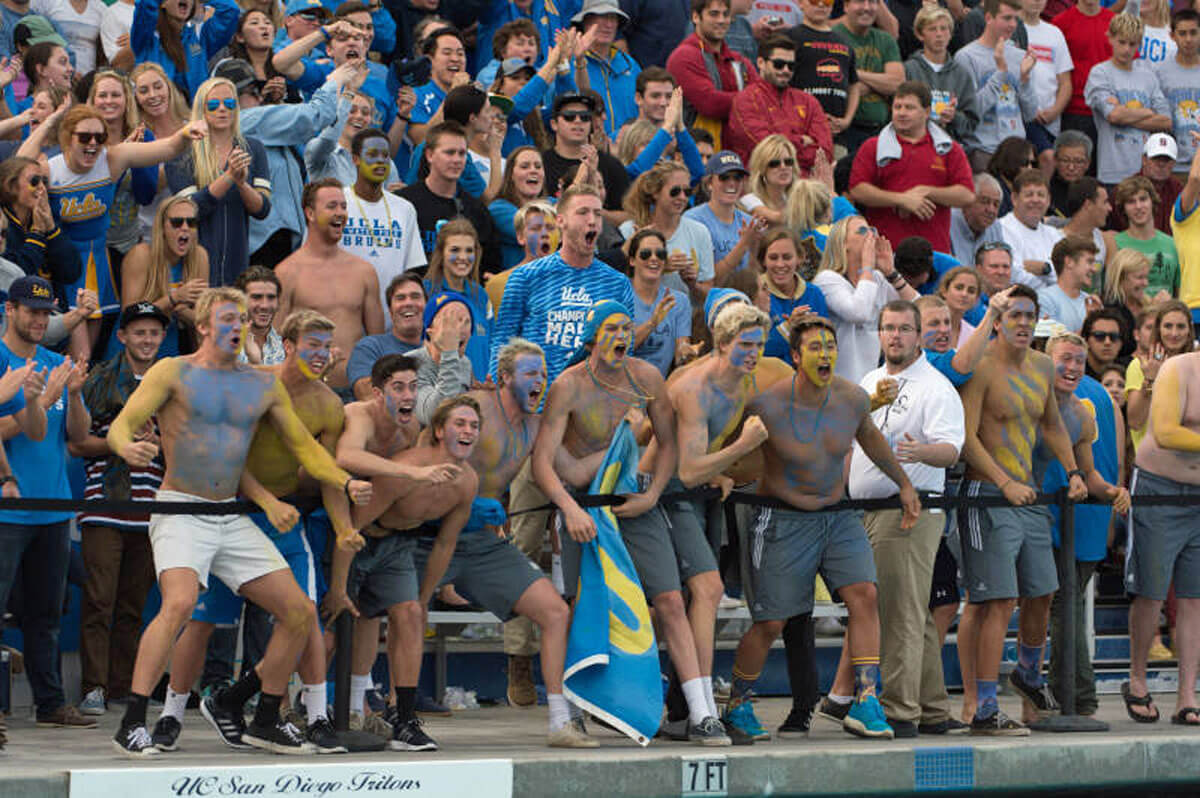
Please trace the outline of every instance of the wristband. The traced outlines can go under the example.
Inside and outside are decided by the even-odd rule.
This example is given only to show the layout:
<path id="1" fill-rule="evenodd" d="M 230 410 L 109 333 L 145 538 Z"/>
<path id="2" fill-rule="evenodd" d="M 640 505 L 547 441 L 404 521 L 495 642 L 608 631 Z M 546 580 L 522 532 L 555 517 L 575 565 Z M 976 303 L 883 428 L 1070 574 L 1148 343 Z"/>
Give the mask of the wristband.
<path id="1" fill-rule="evenodd" d="M 350 493 L 349 486 L 352 481 L 352 478 L 348 478 L 343 486 L 343 490 L 348 500 L 353 504 L 354 500 Z"/>
<path id="2" fill-rule="evenodd" d="M 0 487 L 10 482 L 17 485 L 17 478 L 12 474 L 8 474 L 0 477 Z"/>
<path id="3" fill-rule="evenodd" d="M 1082 469 L 1076 468 L 1067 472 L 1068 480 L 1073 476 L 1079 476 L 1081 480 L 1085 480 L 1085 473 Z"/>
<path id="4" fill-rule="evenodd" d="M 406 123 L 411 123 L 411 117 L 402 115 L 397 112 L 396 118 L 405 122 Z"/>
<path id="5" fill-rule="evenodd" d="M 318 29 L 323 36 L 326 42 L 331 41 L 331 37 L 325 26 L 320 26 Z"/>

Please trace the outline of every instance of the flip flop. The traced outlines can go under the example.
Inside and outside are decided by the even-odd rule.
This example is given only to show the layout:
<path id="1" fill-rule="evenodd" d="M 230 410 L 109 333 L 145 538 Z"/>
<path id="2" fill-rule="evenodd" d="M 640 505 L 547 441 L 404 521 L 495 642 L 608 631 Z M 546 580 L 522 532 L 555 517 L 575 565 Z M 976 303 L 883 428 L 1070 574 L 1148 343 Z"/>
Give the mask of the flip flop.
<path id="1" fill-rule="evenodd" d="M 1188 726 L 1200 726 L 1200 708 L 1194 707 L 1184 707 L 1172 716 L 1171 720 L 1172 724 Z"/>
<path id="2" fill-rule="evenodd" d="M 1124 701 L 1127 713 L 1132 720 L 1139 723 L 1156 723 L 1161 716 L 1153 703 L 1152 696 L 1148 693 L 1143 696 L 1134 696 L 1131 691 L 1130 682 L 1126 681 L 1121 684 L 1121 694 Z M 1132 708 L 1136 706 L 1154 710 L 1153 715 L 1146 715 L 1135 713 Z M 1181 711 L 1180 715 L 1190 710 L 1200 716 L 1200 710 L 1190 708 Z M 1197 723 L 1191 725 L 1200 725 L 1200 717 L 1198 717 Z M 1177 721 L 1173 716 L 1173 722 L 1186 722 L 1184 721 Z"/>

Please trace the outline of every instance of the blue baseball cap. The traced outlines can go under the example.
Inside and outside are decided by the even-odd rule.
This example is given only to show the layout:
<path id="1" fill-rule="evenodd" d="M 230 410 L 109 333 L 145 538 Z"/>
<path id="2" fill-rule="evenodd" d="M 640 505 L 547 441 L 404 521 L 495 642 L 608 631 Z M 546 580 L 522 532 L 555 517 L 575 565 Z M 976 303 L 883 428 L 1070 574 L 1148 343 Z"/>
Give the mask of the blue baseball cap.
<path id="1" fill-rule="evenodd" d="M 705 175 L 709 176 L 720 175 L 736 171 L 747 175 L 749 174 L 738 154 L 729 150 L 722 150 L 711 156 L 707 161 Z"/>
<path id="2" fill-rule="evenodd" d="M 331 11 L 322 4 L 321 0 L 288 0 L 284 9 L 285 16 L 291 16 L 306 11 L 318 11 L 326 18 L 331 18 L 333 15 Z"/>
<path id="3" fill-rule="evenodd" d="M 27 275 L 19 278 L 10 285 L 8 292 L 8 301 L 36 310 L 52 310 L 56 308 L 51 283 L 40 277 Z"/>

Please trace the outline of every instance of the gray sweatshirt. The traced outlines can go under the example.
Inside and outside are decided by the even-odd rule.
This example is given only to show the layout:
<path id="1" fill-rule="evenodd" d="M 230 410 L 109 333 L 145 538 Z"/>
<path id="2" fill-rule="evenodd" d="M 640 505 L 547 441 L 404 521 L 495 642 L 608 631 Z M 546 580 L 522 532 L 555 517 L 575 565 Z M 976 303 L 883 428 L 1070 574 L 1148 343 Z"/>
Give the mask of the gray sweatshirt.
<path id="1" fill-rule="evenodd" d="M 445 399 L 457 396 L 470 390 L 474 378 L 470 359 L 456 351 L 443 352 L 436 363 L 427 346 L 423 345 L 406 354 L 418 363 L 417 382 L 417 400 L 415 410 L 415 414 L 421 426 L 428 426 L 435 409 Z"/>
<path id="2" fill-rule="evenodd" d="M 1026 52 L 1008 42 L 1005 47 L 1006 71 L 1000 72 L 996 66 L 993 50 L 975 40 L 955 53 L 955 60 L 967 69 L 975 81 L 976 93 L 976 105 L 980 119 L 966 147 L 969 152 L 977 150 L 993 153 L 1003 139 L 1011 137 L 1025 138 L 1025 120 L 1032 119 L 1038 110 L 1032 81 L 1019 82 L 1020 64 Z"/>
<path id="3" fill-rule="evenodd" d="M 974 76 L 962 65 L 950 57 L 937 71 L 921 52 L 916 52 L 904 64 L 906 80 L 913 80 L 926 84 L 931 90 L 934 115 L 932 121 L 940 125 L 960 143 L 965 145 L 979 123 L 979 113 L 976 105 Z M 956 100 L 956 113 L 949 128 L 938 119 L 938 108 L 950 105 L 951 100 Z"/>

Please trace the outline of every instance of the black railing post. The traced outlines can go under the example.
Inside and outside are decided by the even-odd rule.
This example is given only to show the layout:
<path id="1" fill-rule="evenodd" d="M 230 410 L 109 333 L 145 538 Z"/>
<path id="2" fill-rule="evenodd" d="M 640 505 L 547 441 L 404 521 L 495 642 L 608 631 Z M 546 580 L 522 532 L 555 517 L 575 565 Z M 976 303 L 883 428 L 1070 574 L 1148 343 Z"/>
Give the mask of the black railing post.
<path id="1" fill-rule="evenodd" d="M 1062 640 L 1052 640 L 1052 645 L 1059 648 L 1060 673 L 1059 678 L 1062 692 L 1061 711 L 1063 715 L 1072 716 L 1076 714 L 1076 640 L 1080 631 L 1076 627 L 1076 607 L 1078 587 L 1077 569 L 1075 561 L 1075 527 L 1074 504 L 1069 498 L 1068 488 L 1064 487 L 1058 492 L 1058 503 L 1060 514 L 1059 572 L 1065 576 L 1059 587 L 1063 611 L 1061 622 Z"/>
<path id="2" fill-rule="evenodd" d="M 349 730 L 349 699 L 351 676 L 353 641 L 353 619 L 349 612 L 342 612 L 335 621 L 335 685 L 334 718 L 335 729 L 340 733 Z"/>

